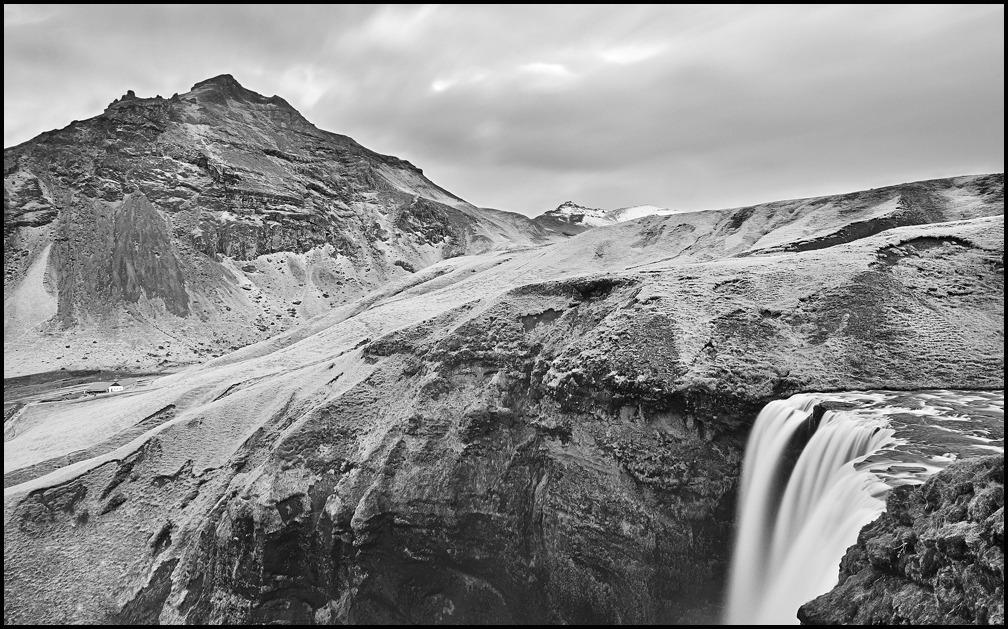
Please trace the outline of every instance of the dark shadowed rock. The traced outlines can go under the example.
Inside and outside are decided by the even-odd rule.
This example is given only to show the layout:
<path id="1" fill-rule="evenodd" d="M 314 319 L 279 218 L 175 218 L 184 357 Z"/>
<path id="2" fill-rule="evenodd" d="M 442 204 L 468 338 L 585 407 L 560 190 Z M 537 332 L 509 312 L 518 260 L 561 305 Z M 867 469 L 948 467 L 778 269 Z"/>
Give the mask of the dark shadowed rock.
<path id="1" fill-rule="evenodd" d="M 803 624 L 1004 624 L 1004 456 L 998 455 L 954 463 L 919 487 L 904 486 L 894 489 L 887 499 L 887 512 L 861 530 L 857 544 L 850 548 L 840 564 L 840 583 L 831 591 L 802 606 L 797 614 Z"/>

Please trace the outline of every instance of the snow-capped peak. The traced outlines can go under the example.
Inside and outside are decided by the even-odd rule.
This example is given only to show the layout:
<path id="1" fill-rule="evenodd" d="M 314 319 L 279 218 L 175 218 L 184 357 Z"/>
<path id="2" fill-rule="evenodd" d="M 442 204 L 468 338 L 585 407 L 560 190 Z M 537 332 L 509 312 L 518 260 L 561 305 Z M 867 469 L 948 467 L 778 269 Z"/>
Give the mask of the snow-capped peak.
<path id="1" fill-rule="evenodd" d="M 599 226 L 611 224 L 615 222 L 608 217 L 606 210 L 581 206 L 571 201 L 566 201 L 559 206 L 554 210 L 550 211 L 544 214 L 560 219 L 564 219 L 568 222 L 573 223 L 579 223 L 588 226 Z"/>
<path id="2" fill-rule="evenodd" d="M 570 201 L 566 201 L 556 208 L 543 214 L 540 218 L 548 218 L 572 224 L 578 224 L 588 227 L 597 227 L 611 225 L 652 215 L 667 215 L 675 212 L 666 208 L 661 208 L 651 205 L 642 205 L 619 208 L 612 210 L 585 207 Z"/>

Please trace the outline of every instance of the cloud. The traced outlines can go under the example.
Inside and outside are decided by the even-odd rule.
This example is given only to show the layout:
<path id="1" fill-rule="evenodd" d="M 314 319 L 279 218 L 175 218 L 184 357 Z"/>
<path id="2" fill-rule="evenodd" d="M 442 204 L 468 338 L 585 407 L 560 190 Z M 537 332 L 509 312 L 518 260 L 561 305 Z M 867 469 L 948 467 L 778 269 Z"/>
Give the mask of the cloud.
<path id="1" fill-rule="evenodd" d="M 455 86 L 478 83 L 487 79 L 489 75 L 486 71 L 476 69 L 454 74 L 454 76 L 437 78 L 431 84 L 431 88 L 436 92 L 442 92 Z"/>
<path id="2" fill-rule="evenodd" d="M 385 6 L 381 7 L 369 17 L 355 34 L 356 38 L 365 43 L 396 48 L 409 47 L 423 32 L 434 16 L 437 10 L 436 6 L 426 5 L 418 7 L 405 7 Z"/>
<path id="3" fill-rule="evenodd" d="M 563 64 L 559 63 L 532 62 L 518 65 L 516 69 L 518 74 L 516 81 L 519 88 L 527 90 L 542 91 L 569 90 L 578 76 Z"/>
<path id="4" fill-rule="evenodd" d="M 518 70 L 535 75 L 545 77 L 561 79 L 571 78 L 575 76 L 569 69 L 562 64 L 537 62 L 519 65 Z"/>
<path id="5" fill-rule="evenodd" d="M 43 22 L 49 19 L 56 12 L 55 8 L 43 5 L 25 4 L 4 4 L 4 23 L 5 27 L 13 27 Z"/>
<path id="6" fill-rule="evenodd" d="M 322 96 L 328 92 L 332 86 L 321 75 L 320 71 L 311 65 L 297 65 L 287 69 L 283 74 L 280 80 L 282 93 L 285 97 L 294 99 L 308 107 L 314 106 Z"/>
<path id="7" fill-rule="evenodd" d="M 668 49 L 668 43 L 658 42 L 660 43 L 633 43 L 611 47 L 599 51 L 597 55 L 607 62 L 623 65 L 638 63 L 660 55 Z"/>
<path id="8" fill-rule="evenodd" d="M 1003 170 L 1004 6 L 776 7 L 585 6 L 279 7 L 87 5 L 36 9 L 5 8 L 5 147 L 101 112 L 107 103 L 132 88 L 140 95 L 181 93 L 198 81 L 227 71 L 252 90 L 284 97 L 318 127 L 351 136 L 371 149 L 411 160 L 438 184 L 479 205 L 537 213 L 570 199 L 592 206 L 615 207 L 639 203 L 697 209 L 859 189 L 929 177 Z"/>
<path id="9" fill-rule="evenodd" d="M 431 84 L 431 88 L 436 92 L 441 92 L 451 88 L 458 83 L 457 79 L 435 79 Z"/>

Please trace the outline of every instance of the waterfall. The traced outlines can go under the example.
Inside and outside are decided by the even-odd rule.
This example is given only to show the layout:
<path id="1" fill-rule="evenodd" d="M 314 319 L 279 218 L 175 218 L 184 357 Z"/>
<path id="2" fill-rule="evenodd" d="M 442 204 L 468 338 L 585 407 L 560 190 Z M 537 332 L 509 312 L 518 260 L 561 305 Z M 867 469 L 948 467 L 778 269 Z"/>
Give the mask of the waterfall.
<path id="1" fill-rule="evenodd" d="M 727 623 L 797 624 L 797 607 L 832 588 L 837 582 L 840 561 L 848 547 L 856 542 L 860 529 L 884 511 L 884 495 L 889 488 L 870 472 L 855 470 L 855 463 L 890 443 L 893 433 L 879 417 L 862 417 L 842 411 L 825 411 L 817 425 L 813 413 L 817 397 L 805 394 L 767 404 L 757 419 L 746 448 L 742 478 L 738 524 L 730 578 Z M 809 432 L 812 437 L 801 447 Z"/>

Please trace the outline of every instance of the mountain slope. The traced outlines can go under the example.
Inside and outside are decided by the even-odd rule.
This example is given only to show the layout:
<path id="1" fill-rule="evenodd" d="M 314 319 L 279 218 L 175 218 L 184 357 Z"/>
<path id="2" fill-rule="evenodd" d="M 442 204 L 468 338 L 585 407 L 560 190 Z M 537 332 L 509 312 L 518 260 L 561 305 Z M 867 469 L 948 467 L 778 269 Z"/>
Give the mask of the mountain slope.
<path id="1" fill-rule="evenodd" d="M 780 201 L 739 208 L 712 210 L 648 217 L 588 231 L 548 249 L 548 254 L 560 267 L 575 263 L 584 271 L 607 271 L 615 264 L 642 265 L 659 259 L 676 264 L 703 262 L 726 258 L 795 251 L 811 251 L 845 244 L 899 227 L 943 223 L 1003 215 L 1003 173 L 914 182 L 840 195 Z"/>
<path id="2" fill-rule="evenodd" d="M 590 230 L 555 244 L 444 259 L 268 340 L 117 394 L 46 401 L 25 397 L 5 420 L 4 622 L 370 622 L 711 622 L 718 618 L 745 439 L 763 403 L 801 391 L 933 388 L 1004 388 L 1004 221 L 1003 174 L 911 183 L 872 191 L 714 211 L 651 217 Z"/>
<path id="3" fill-rule="evenodd" d="M 138 98 L 131 92 L 111 104 L 101 115 L 4 150 L 5 376 L 64 368 L 118 367 L 147 369 L 204 359 L 277 333 L 441 259 L 459 255 L 547 242 L 548 233 L 524 217 L 474 207 L 434 184 L 409 162 L 370 151 L 347 137 L 317 129 L 280 97 L 264 97 L 243 87 L 228 74 L 196 84 L 190 92 L 170 98 Z"/>

